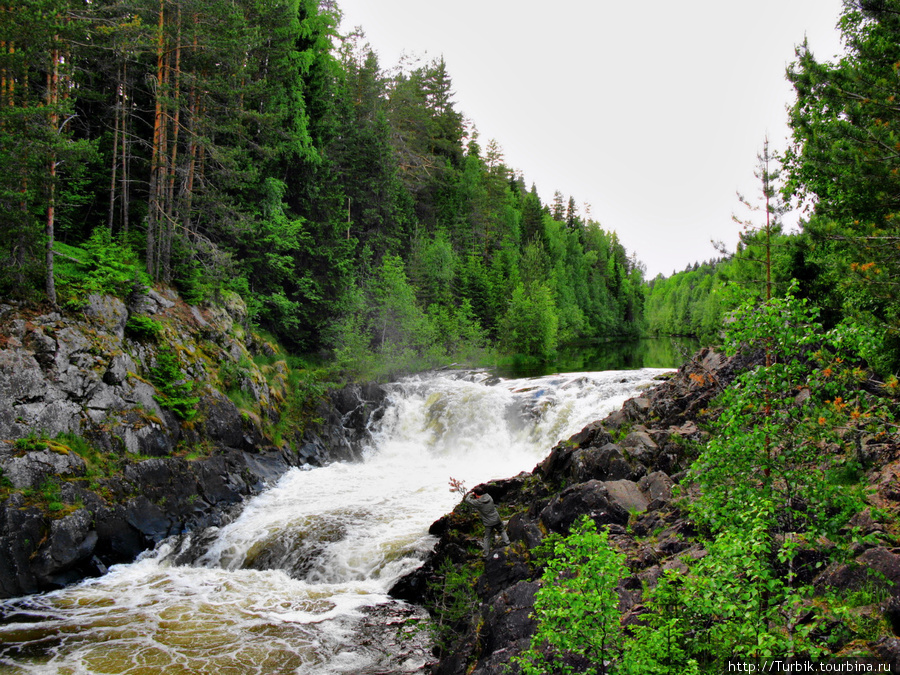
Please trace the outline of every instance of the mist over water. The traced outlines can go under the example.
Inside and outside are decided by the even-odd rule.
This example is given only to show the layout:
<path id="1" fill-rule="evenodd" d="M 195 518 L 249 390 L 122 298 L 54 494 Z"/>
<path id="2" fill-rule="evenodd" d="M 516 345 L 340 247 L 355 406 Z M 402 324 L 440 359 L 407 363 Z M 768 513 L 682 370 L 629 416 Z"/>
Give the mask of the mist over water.
<path id="1" fill-rule="evenodd" d="M 573 373 L 528 379 L 498 379 L 486 373 L 432 374 L 396 382 L 362 463 L 339 463 L 309 470 L 293 469 L 266 491 L 248 502 L 239 516 L 227 526 L 168 541 L 133 564 L 114 567 L 107 576 L 51 593 L 0 603 L 5 622 L 0 626 L 0 673 L 222 675 L 293 673 L 305 675 L 419 672 L 424 662 L 383 637 L 384 617 L 408 616 L 416 610 L 389 598 L 388 590 L 400 577 L 416 568 L 435 542 L 426 532 L 432 522 L 455 507 L 460 497 L 447 489 L 451 475 L 469 486 L 531 470 L 556 443 L 617 408 L 663 370 L 643 370 Z"/>

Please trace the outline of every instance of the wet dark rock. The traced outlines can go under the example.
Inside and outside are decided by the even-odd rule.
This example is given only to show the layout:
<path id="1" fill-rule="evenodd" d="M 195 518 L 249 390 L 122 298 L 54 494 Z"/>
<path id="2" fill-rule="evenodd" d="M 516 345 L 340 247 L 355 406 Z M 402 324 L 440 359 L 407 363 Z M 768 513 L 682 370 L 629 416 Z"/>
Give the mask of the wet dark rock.
<path id="1" fill-rule="evenodd" d="M 108 566 L 132 561 L 147 548 L 148 543 L 141 529 L 132 525 L 129 519 L 129 513 L 124 506 L 116 505 L 102 510 L 95 514 L 94 528 L 98 536 L 98 540 L 95 550 L 96 556 Z M 131 512 L 132 519 L 135 514 Z"/>
<path id="2" fill-rule="evenodd" d="M 47 546 L 41 549 L 39 557 L 34 564 L 35 574 L 42 587 L 63 586 L 85 576 L 88 571 L 96 567 L 91 563 L 99 536 L 93 528 L 93 517 L 86 509 L 81 509 L 61 519 L 52 521 Z"/>
<path id="3" fill-rule="evenodd" d="M 616 589 L 619 598 L 618 609 L 621 614 L 626 614 L 643 601 L 643 585 L 640 577 L 633 576 L 622 579 Z"/>
<path id="4" fill-rule="evenodd" d="M 24 500 L 20 494 L 14 494 L 5 502 L 0 521 L 0 591 L 6 598 L 42 590 L 31 568 L 32 559 L 36 554 L 47 531 L 45 520 L 37 509 L 25 506 Z"/>
<path id="5" fill-rule="evenodd" d="M 515 644 L 516 650 L 507 650 L 513 653 L 518 653 L 522 647 L 527 648 L 531 636 L 536 628 L 536 622 L 532 616 L 536 594 L 541 585 L 537 581 L 519 580 L 509 584 L 507 588 L 493 597 L 483 610 L 484 624 L 487 628 L 482 634 L 484 655 L 492 655 Z"/>
<path id="6" fill-rule="evenodd" d="M 543 539 L 543 535 L 540 529 L 536 523 L 523 514 L 517 512 L 508 522 L 506 527 L 509 538 L 513 541 L 521 541 L 529 550 L 535 548 L 540 545 Z"/>
<path id="7" fill-rule="evenodd" d="M 217 445 L 232 448 L 241 448 L 243 441 L 243 423 L 237 406 L 223 394 L 212 388 L 202 395 L 198 407 L 198 417 L 197 430 L 203 438 Z"/>
<path id="8" fill-rule="evenodd" d="M 628 568 L 635 572 L 649 568 L 659 562 L 659 556 L 655 550 L 651 547 L 647 546 L 641 548 L 633 555 L 626 560 L 626 564 Z"/>
<path id="9" fill-rule="evenodd" d="M 549 530 L 563 534 L 567 533 L 574 522 L 583 515 L 589 515 L 598 526 L 611 523 L 621 525 L 627 524 L 629 516 L 628 511 L 610 498 L 609 490 L 602 481 L 593 480 L 567 488 L 551 500 L 550 504 L 541 512 L 540 519 Z"/>
<path id="10" fill-rule="evenodd" d="M 885 664 L 890 666 L 890 672 L 897 672 L 900 668 L 900 638 L 894 637 L 886 637 L 877 641 L 873 646 L 873 650 L 877 655 Z"/>
<path id="11" fill-rule="evenodd" d="M 532 579 L 533 569 L 527 558 L 512 547 L 504 547 L 492 550 L 484 563 L 484 570 L 476 585 L 476 593 L 484 600 L 491 598 L 506 588 L 520 581 Z"/>
<path id="12" fill-rule="evenodd" d="M 900 596 L 893 596 L 882 603 L 881 608 L 884 617 L 890 625 L 892 631 L 895 636 L 900 636 Z"/>
<path id="13" fill-rule="evenodd" d="M 157 544 L 172 533 L 172 522 L 163 509 L 157 504 L 152 503 L 148 498 L 142 495 L 129 502 L 126 506 L 126 522 L 144 536 L 145 541 Z"/>
<path id="14" fill-rule="evenodd" d="M 857 591 L 867 587 L 884 587 L 893 595 L 900 595 L 900 556 L 883 547 L 875 547 L 864 552 L 849 564 L 834 563 L 814 579 L 815 586 L 820 592 L 829 588 L 839 588 L 852 591 Z"/>

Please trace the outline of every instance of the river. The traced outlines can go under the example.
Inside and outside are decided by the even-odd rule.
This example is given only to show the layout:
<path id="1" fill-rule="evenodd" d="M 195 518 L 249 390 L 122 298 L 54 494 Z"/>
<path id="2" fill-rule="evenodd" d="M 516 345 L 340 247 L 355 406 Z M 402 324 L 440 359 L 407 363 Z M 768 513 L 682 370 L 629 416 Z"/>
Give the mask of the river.
<path id="1" fill-rule="evenodd" d="M 432 522 L 453 508 L 460 497 L 447 489 L 451 475 L 470 485 L 531 470 L 553 445 L 615 409 L 663 371 L 655 368 L 504 379 L 482 372 L 454 372 L 409 378 L 393 385 L 384 416 L 372 430 L 364 462 L 335 464 L 309 470 L 293 469 L 263 493 L 248 501 L 240 515 L 226 526 L 167 541 L 134 563 L 113 567 L 107 575 L 54 592 L 0 603 L 0 673 L 172 675 L 269 675 L 275 673 L 380 675 L 421 672 L 427 658 L 427 620 L 419 610 L 387 596 L 394 581 L 417 567 L 435 541 L 426 532 Z"/>

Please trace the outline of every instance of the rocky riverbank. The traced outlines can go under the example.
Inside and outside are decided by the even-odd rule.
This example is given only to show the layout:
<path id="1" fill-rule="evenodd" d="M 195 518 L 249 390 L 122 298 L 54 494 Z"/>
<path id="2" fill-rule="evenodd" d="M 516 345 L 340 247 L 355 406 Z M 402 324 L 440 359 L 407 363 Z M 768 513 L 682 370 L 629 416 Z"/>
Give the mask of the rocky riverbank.
<path id="1" fill-rule="evenodd" d="M 433 524 L 430 532 L 440 539 L 424 566 L 395 585 L 393 596 L 429 606 L 441 626 L 437 658 L 430 671 L 436 675 L 488 675 L 520 672 L 513 659 L 527 649 L 536 626 L 533 614 L 542 571 L 532 554 L 549 533 L 567 534 L 571 525 L 585 513 L 609 533 L 610 544 L 625 555 L 629 575 L 618 584 L 619 609 L 624 627 L 641 623 L 648 593 L 668 569 L 687 573 L 691 564 L 707 555 L 703 540 L 673 494 L 706 438 L 703 421 L 715 414 L 711 403 L 716 395 L 755 360 L 749 357 L 727 358 L 711 350 L 703 350 L 669 379 L 626 403 L 622 408 L 557 445 L 532 472 L 485 485 L 507 520 L 512 546 L 495 549 L 482 566 L 478 561 L 481 527 L 475 514 L 463 505 Z M 889 625 L 895 635 L 900 624 L 900 549 L 894 547 L 897 537 L 883 514 L 896 514 L 900 494 L 895 486 L 900 469 L 900 445 L 889 439 L 861 438 L 860 455 L 867 458 L 871 488 L 870 502 L 883 516 L 873 517 L 874 508 L 857 515 L 851 525 L 857 528 L 860 542 L 851 549 L 852 558 L 820 568 L 823 558 L 812 553 L 798 558 L 797 574 L 821 592 L 861 589 L 873 572 L 886 583 L 882 602 L 855 611 L 874 625 Z M 857 646 L 900 668 L 900 639 L 883 633 Z M 477 570 L 467 583 L 463 570 Z M 835 627 L 836 652 L 843 647 Z"/>
<path id="2" fill-rule="evenodd" d="M 358 457 L 367 419 L 385 396 L 379 386 L 356 386 L 333 392 L 310 390 L 299 404 L 291 371 L 274 346 L 248 331 L 246 309 L 237 296 L 226 296 L 220 306 L 189 307 L 173 293 L 143 289 L 124 302 L 116 297 L 93 295 L 79 309 L 62 312 L 42 312 L 22 306 L 0 304 L 0 598 L 48 590 L 103 572 L 112 564 L 128 562 L 169 535 L 220 522 L 229 510 L 292 467 Z M 171 401 L 173 391 L 182 398 Z"/>

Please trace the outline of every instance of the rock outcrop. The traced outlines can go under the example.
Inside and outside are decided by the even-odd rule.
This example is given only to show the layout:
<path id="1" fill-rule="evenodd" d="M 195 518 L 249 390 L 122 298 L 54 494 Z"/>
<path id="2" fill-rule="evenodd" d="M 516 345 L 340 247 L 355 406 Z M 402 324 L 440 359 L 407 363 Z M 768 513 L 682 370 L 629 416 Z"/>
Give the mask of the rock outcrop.
<path id="1" fill-rule="evenodd" d="M 688 564 L 707 555 L 692 525 L 673 500 L 673 493 L 707 435 L 701 429 L 714 397 L 741 372 L 759 361 L 753 357 L 726 358 L 713 350 L 702 350 L 673 376 L 625 404 L 622 408 L 555 446 L 532 472 L 484 485 L 504 514 L 512 546 L 493 550 L 473 582 L 473 610 L 445 628 L 452 644 L 444 645 L 430 671 L 436 675 L 520 673 L 514 659 L 529 647 L 536 625 L 532 615 L 542 573 L 531 554 L 551 532 L 567 534 L 572 523 L 586 514 L 608 532 L 610 542 L 625 555 L 629 574 L 617 587 L 623 626 L 640 623 L 646 611 L 645 596 L 667 570 L 688 571 Z M 477 517 L 462 505 L 433 524 L 430 531 L 439 540 L 422 567 L 398 582 L 391 592 L 393 596 L 434 608 L 447 606 L 447 569 L 477 569 Z M 819 570 L 822 558 L 798 561 L 807 565 L 797 573 L 820 589 L 864 589 L 876 579 L 890 596 L 878 610 L 900 630 L 900 552 L 879 545 L 859 546 L 856 559 Z M 879 447 L 886 463 L 875 499 L 899 500 L 894 478 L 900 473 L 897 447 Z M 900 661 L 900 641 L 888 637 L 868 647 L 892 663 Z M 864 512 L 851 523 L 864 535 L 878 532 L 880 525 Z"/>
<path id="2" fill-rule="evenodd" d="M 172 292 L 143 289 L 126 302 L 111 296 L 91 295 L 78 311 L 40 313 L 21 306 L 0 305 L 0 597 L 10 597 L 56 588 L 88 576 L 102 574 L 110 565 L 129 561 L 164 538 L 195 527 L 220 523 L 233 507 L 292 467 L 358 457 L 365 439 L 366 421 L 386 396 L 379 386 L 355 386 L 310 400 L 300 419 L 282 419 L 288 413 L 288 367 L 273 347 L 248 331 L 246 309 L 238 296 L 226 296 L 220 306 L 188 307 Z M 154 376 L 162 352 L 172 354 L 183 379 L 175 384 L 187 383 L 196 411 L 180 417 L 167 403 Z M 256 355 L 268 356 L 262 366 L 253 361 Z"/>

